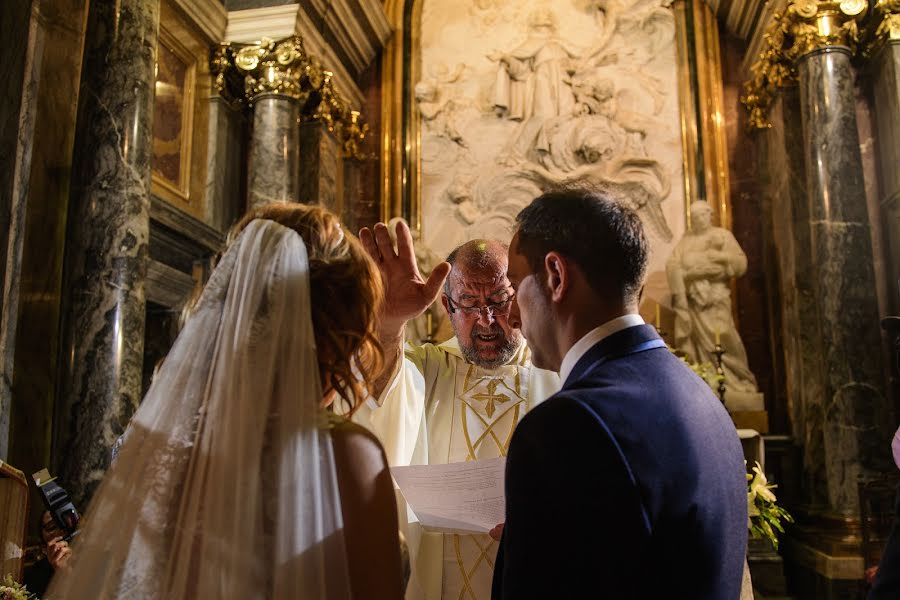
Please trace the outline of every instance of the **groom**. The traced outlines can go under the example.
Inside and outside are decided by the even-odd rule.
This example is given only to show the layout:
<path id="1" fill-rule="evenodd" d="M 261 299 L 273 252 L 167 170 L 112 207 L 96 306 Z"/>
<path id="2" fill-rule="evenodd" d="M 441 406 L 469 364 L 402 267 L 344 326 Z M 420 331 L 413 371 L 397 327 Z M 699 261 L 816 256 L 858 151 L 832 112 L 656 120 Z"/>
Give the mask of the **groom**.
<path id="1" fill-rule="evenodd" d="M 706 384 L 670 352 L 654 330 L 637 315 L 637 298 L 646 271 L 648 245 L 638 216 L 607 196 L 572 190 L 541 195 L 517 215 L 517 231 L 510 245 L 508 276 L 517 293 L 510 319 L 519 319 L 537 367 L 559 371 L 563 389 L 526 415 L 515 431 L 508 453 L 506 471 L 506 521 L 494 575 L 493 599 L 555 598 L 738 599 L 748 536 L 745 470 L 740 443 L 728 414 Z"/>

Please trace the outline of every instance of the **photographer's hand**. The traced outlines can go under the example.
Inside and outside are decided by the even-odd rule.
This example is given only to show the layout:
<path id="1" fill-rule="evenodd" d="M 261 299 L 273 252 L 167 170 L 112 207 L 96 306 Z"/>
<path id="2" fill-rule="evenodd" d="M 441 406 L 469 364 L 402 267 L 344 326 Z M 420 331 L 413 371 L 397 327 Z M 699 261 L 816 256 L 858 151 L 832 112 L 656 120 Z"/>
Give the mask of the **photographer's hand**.
<path id="1" fill-rule="evenodd" d="M 71 555 L 71 549 L 68 543 L 61 538 L 53 538 L 47 545 L 48 560 L 54 570 L 67 568 Z"/>

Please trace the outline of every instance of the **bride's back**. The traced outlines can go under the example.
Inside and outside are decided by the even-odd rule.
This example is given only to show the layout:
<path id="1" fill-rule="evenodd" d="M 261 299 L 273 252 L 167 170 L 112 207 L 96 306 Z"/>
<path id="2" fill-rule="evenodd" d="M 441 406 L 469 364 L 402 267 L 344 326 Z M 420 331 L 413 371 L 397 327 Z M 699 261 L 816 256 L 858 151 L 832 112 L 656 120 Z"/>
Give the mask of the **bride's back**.
<path id="1" fill-rule="evenodd" d="M 225 252 L 128 429 L 118 457 L 93 498 L 74 548 L 71 569 L 54 580 L 48 594 L 66 599 L 135 598 L 178 600 L 200 597 L 330 600 L 334 598 L 398 599 L 402 596 L 397 519 L 394 493 L 382 448 L 369 432 L 332 415 L 329 406 L 338 402 L 344 414 L 369 395 L 370 383 L 380 373 L 381 349 L 373 331 L 383 295 L 380 272 L 356 239 L 342 228 L 336 216 L 317 206 L 282 204 L 255 208 L 234 229 Z"/>
<path id="2" fill-rule="evenodd" d="M 402 597 L 401 570 L 398 535 L 398 524 L 393 484 L 383 449 L 373 434 L 366 429 L 349 421 L 344 421 L 331 429 L 344 523 L 344 532 L 352 593 L 354 598 L 390 599 Z"/>
<path id="3" fill-rule="evenodd" d="M 377 267 L 353 235 L 344 231 L 336 215 L 318 206 L 290 204 L 270 204 L 251 211 L 233 228 L 236 233 L 254 219 L 270 219 L 294 230 L 303 238 L 309 256 L 311 312 L 323 388 L 323 405 L 341 404 L 339 412 L 346 415 L 354 410 L 359 398 L 368 398 L 370 385 L 381 372 L 381 347 L 375 334 L 377 316 L 383 297 L 382 281 Z M 376 437 L 366 429 L 332 413 L 329 424 L 342 513 L 343 531 L 351 589 L 354 598 L 389 599 L 402 597 L 399 533 L 393 485 L 384 451 Z"/>

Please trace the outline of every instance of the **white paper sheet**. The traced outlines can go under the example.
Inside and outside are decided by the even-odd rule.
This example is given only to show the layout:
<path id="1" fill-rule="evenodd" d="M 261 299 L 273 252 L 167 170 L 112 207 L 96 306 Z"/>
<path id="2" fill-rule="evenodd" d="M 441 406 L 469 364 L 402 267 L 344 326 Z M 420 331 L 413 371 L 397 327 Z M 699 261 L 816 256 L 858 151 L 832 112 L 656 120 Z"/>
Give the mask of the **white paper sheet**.
<path id="1" fill-rule="evenodd" d="M 402 494 L 423 527 L 431 530 L 454 533 L 485 533 L 505 520 L 505 506 L 504 483 L 505 457 L 493 459 L 436 465 L 393 467 L 391 472 Z"/>

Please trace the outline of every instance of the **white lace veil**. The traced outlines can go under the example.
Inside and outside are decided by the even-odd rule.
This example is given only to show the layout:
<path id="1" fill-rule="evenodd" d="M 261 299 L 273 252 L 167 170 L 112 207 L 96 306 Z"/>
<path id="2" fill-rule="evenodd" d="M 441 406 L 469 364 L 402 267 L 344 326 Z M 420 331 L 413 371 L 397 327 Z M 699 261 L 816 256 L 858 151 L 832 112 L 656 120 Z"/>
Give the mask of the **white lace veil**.
<path id="1" fill-rule="evenodd" d="M 73 549 L 72 567 L 55 579 L 47 595 L 60 599 L 249 599 L 254 598 L 341 599 L 350 597 L 339 493 L 330 438 L 319 406 L 322 396 L 310 310 L 309 267 L 305 245 L 298 233 L 269 220 L 254 220 L 244 229 L 217 266 L 195 311 L 175 343 L 134 418 L 117 459 L 94 496 Z"/>

